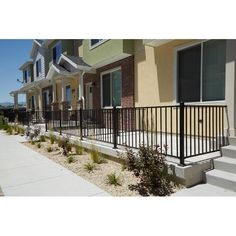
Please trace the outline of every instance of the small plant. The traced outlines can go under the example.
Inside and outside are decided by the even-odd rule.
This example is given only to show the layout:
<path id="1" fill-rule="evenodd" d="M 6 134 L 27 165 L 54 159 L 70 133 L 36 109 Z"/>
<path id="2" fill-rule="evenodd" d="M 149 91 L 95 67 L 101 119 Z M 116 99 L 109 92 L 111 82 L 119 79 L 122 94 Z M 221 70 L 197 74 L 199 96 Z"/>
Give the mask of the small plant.
<path id="1" fill-rule="evenodd" d="M 31 145 L 35 145 L 35 141 L 33 140 L 30 141 Z"/>
<path id="2" fill-rule="evenodd" d="M 69 156 L 67 159 L 67 161 L 69 164 L 73 162 L 74 162 L 74 157 L 73 156 Z"/>
<path id="3" fill-rule="evenodd" d="M 8 126 L 6 132 L 10 135 L 14 134 L 13 133 L 13 129 L 12 126 Z"/>
<path id="4" fill-rule="evenodd" d="M 72 144 L 70 143 L 68 138 L 64 138 L 60 140 L 60 145 L 63 150 L 63 155 L 68 156 L 68 155 L 72 148 Z"/>
<path id="5" fill-rule="evenodd" d="M 54 143 L 56 140 L 55 134 L 54 136 L 53 133 L 50 133 L 49 135 L 49 139 L 51 144 L 55 144 Z"/>
<path id="6" fill-rule="evenodd" d="M 127 149 L 126 157 L 127 163 L 127 169 L 132 172 L 138 179 L 139 177 L 139 182 L 135 185 L 131 185 L 129 186 L 131 190 L 136 190 L 142 195 L 147 196 L 153 194 L 153 195 L 162 196 L 170 195 L 173 191 L 173 187 L 175 183 L 174 179 L 168 172 L 168 167 L 165 161 L 165 155 L 161 153 L 160 147 L 158 145 L 156 148 L 146 147 L 142 144 L 139 149 L 138 153 L 134 153 L 131 149 Z"/>
<path id="7" fill-rule="evenodd" d="M 46 142 L 46 139 L 44 135 L 41 135 L 39 139 L 40 142 Z"/>
<path id="8" fill-rule="evenodd" d="M 107 177 L 107 183 L 108 185 L 121 186 L 121 182 L 119 176 L 116 175 L 116 173 L 110 173 L 112 174 L 108 174 Z"/>
<path id="9" fill-rule="evenodd" d="M 81 146 L 77 144 L 75 147 L 76 154 L 79 155 L 83 155 L 84 148 Z"/>
<path id="10" fill-rule="evenodd" d="M 47 147 L 47 151 L 50 152 L 52 152 L 52 148 L 51 145 L 48 145 Z"/>
<path id="11" fill-rule="evenodd" d="M 41 147 L 41 145 L 40 141 L 37 145 L 37 146 L 40 150 Z"/>
<path id="12" fill-rule="evenodd" d="M 91 161 L 92 159 L 93 163 L 99 164 L 106 163 L 106 160 L 100 156 L 100 153 L 98 151 L 95 147 L 93 147 L 90 153 Z"/>
<path id="13" fill-rule="evenodd" d="M 84 169 L 88 171 L 89 172 L 93 171 L 95 167 L 95 164 L 93 163 L 88 162 L 88 164 L 87 162 L 84 166 Z"/>

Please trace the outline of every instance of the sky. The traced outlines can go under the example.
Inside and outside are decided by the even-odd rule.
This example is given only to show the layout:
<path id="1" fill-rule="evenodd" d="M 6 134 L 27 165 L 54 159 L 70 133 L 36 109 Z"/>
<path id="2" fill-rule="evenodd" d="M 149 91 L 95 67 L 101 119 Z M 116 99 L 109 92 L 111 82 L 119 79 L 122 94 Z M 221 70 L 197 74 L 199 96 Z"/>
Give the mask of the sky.
<path id="1" fill-rule="evenodd" d="M 18 79 L 22 80 L 22 72 L 18 68 L 25 62 L 30 59 L 30 52 L 32 45 L 32 40 L 18 40 L 14 39 L 10 40 L 0 40 L 0 102 L 13 102 L 13 97 L 9 96 L 9 92 L 18 89 L 23 85 L 21 83 L 17 82 L 17 78 Z M 19 95 L 19 102 L 25 102 L 25 95 Z"/>

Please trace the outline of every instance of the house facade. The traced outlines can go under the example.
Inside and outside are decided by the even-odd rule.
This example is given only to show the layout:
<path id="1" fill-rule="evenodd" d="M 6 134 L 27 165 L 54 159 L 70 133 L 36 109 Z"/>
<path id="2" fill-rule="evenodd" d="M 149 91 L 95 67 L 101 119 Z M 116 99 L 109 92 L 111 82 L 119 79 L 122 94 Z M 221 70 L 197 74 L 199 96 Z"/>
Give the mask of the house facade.
<path id="1" fill-rule="evenodd" d="M 230 130 L 230 134 L 234 136 L 236 124 L 235 97 L 235 80 L 236 40 L 131 40 L 113 39 L 109 40 L 101 39 L 85 39 L 83 40 L 34 40 L 30 56 L 31 60 L 23 64 L 20 68 L 23 73 L 23 87 L 11 93 L 15 98 L 15 108 L 17 108 L 17 93 L 25 93 L 27 98 L 27 109 L 52 110 L 74 110 L 79 108 L 90 109 L 110 108 L 114 105 L 118 107 L 141 107 L 163 105 L 173 105 L 181 102 L 197 104 L 214 104 L 227 105 Z"/>

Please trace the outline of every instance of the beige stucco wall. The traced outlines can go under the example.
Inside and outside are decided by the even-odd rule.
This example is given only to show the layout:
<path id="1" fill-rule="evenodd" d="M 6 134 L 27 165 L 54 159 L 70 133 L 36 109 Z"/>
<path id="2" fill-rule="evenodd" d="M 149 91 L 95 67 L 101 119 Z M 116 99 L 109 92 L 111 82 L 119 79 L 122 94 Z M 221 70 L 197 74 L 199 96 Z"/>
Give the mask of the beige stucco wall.
<path id="1" fill-rule="evenodd" d="M 79 83 L 79 79 L 78 77 L 74 77 L 72 78 L 67 78 L 66 82 L 66 86 L 70 85 L 71 86 L 72 94 L 72 110 L 77 109 L 77 101 L 78 93 L 77 95 Z M 62 89 L 61 82 L 58 82 L 57 85 L 57 102 L 61 103 L 62 99 Z"/>
<path id="2" fill-rule="evenodd" d="M 185 44 L 188 44 L 194 42 L 194 40 L 174 40 L 168 43 L 158 47 L 145 46 L 143 43 L 143 40 L 135 40 L 134 52 L 135 58 L 135 96 L 135 106 L 150 106 L 163 105 L 173 103 L 174 98 L 174 60 L 175 48 Z"/>

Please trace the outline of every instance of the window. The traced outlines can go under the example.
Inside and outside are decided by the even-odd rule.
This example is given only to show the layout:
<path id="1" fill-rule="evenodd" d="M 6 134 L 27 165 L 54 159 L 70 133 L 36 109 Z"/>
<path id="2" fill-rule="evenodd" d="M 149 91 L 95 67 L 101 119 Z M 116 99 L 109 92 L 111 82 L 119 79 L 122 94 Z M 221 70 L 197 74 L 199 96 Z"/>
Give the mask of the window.
<path id="1" fill-rule="evenodd" d="M 57 63 L 59 59 L 62 52 L 62 49 L 61 42 L 58 43 L 54 46 L 52 50 L 53 58 L 53 62 L 56 63 Z"/>
<path id="2" fill-rule="evenodd" d="M 119 69 L 114 71 L 113 71 L 102 75 L 102 103 L 103 107 L 116 106 L 121 106 L 121 70 Z"/>
<path id="3" fill-rule="evenodd" d="M 209 101 L 224 100 L 225 98 L 225 74 L 226 52 L 226 40 L 210 40 L 191 47 L 178 51 L 177 56 L 177 77 L 178 97 L 178 101 L 189 102 Z"/>
<path id="4" fill-rule="evenodd" d="M 71 107 L 71 101 L 72 99 L 71 88 L 69 84 L 67 87 L 66 85 L 66 99 L 68 103 L 68 106 Z"/>
<path id="5" fill-rule="evenodd" d="M 27 83 L 28 78 L 27 71 L 28 70 L 24 70 L 24 83 Z"/>
<path id="6" fill-rule="evenodd" d="M 41 59 L 40 59 L 36 61 L 36 75 L 37 77 L 41 75 Z"/>

